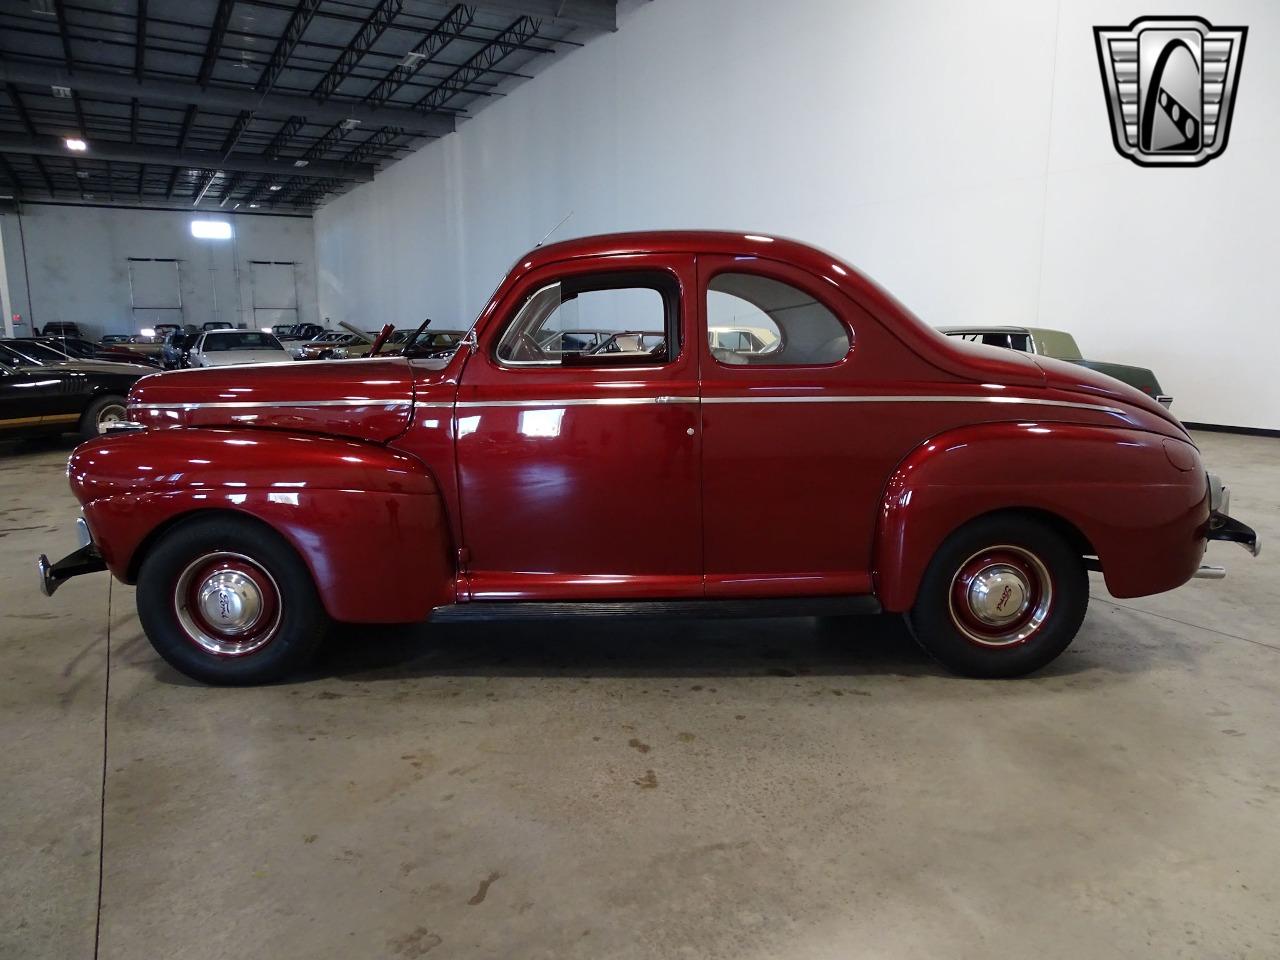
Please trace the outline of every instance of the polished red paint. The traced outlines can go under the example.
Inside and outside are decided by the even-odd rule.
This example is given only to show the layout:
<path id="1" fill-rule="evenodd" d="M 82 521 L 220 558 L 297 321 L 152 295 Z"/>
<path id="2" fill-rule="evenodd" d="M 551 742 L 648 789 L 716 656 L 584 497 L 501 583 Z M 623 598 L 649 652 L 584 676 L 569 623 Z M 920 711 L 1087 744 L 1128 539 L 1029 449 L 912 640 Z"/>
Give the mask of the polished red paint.
<path id="1" fill-rule="evenodd" d="M 111 571 L 125 582 L 133 582 L 147 545 L 170 524 L 203 511 L 218 510 L 262 520 L 284 536 L 309 565 L 325 608 L 335 619 L 360 622 L 406 622 L 424 618 L 432 607 L 454 600 L 451 540 L 436 485 L 421 461 L 378 445 L 274 430 L 209 428 L 127 434 L 90 441 L 76 448 L 67 467 L 72 489 L 84 507 L 85 518 Z"/>
<path id="2" fill-rule="evenodd" d="M 113 573 L 130 580 L 159 530 L 193 512 L 218 508 L 256 517 L 283 533 L 310 565 L 329 613 L 346 620 L 409 620 L 454 600 L 763 597 L 874 593 L 888 610 L 909 609 L 927 563 L 947 535 L 976 516 L 1011 508 L 1044 514 L 1101 560 L 1109 589 L 1120 597 L 1166 590 L 1186 581 L 1201 560 L 1208 512 L 1206 481 L 1198 454 L 1177 420 L 1148 396 L 1085 368 L 964 343 L 938 334 L 849 265 L 817 249 L 779 238 L 730 233 L 666 232 L 586 238 L 539 248 L 514 265 L 480 315 L 473 336 L 449 360 L 378 359 L 209 369 L 144 378 L 130 396 L 132 414 L 158 430 L 92 441 L 72 456 L 71 482 Z M 677 357 L 665 365 L 507 369 L 493 359 L 504 326 L 529 294 L 545 283 L 576 273 L 662 270 L 679 284 L 682 340 Z M 823 367 L 723 366 L 706 349 L 705 287 L 715 272 L 729 268 L 771 276 L 807 290 L 847 323 L 853 344 L 843 361 Z M 662 396 L 681 402 L 582 403 L 602 399 L 650 401 Z M 1011 398 L 1045 399 L 1059 405 L 1009 404 Z"/>
<path id="3" fill-rule="evenodd" d="M 408 427 L 413 397 L 412 375 L 406 360 L 395 358 L 366 360 L 325 361 L 303 366 L 294 362 L 255 365 L 251 368 L 230 366 L 184 370 L 145 377 L 134 386 L 129 395 L 129 418 L 153 428 L 223 426 L 257 427 L 312 432 L 384 443 Z M 194 409 L 180 408 L 193 400 L 206 406 Z"/>

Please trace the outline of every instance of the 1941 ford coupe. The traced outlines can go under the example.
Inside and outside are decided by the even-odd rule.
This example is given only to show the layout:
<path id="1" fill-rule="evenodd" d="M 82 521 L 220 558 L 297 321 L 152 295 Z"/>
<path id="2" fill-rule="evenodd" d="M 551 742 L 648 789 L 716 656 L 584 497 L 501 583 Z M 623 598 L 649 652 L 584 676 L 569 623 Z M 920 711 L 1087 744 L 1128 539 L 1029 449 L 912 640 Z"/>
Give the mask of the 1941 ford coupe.
<path id="1" fill-rule="evenodd" d="M 1149 595 L 1222 570 L 1201 565 L 1208 539 L 1237 541 L 1257 553 L 1255 532 L 1227 515 L 1226 490 L 1205 469 L 1184 427 L 1153 398 L 1088 368 L 945 338 L 840 259 L 783 238 L 722 232 L 660 232 L 579 239 L 536 249 L 513 266 L 456 352 L 423 356 L 411 340 L 401 357 L 174 372 L 145 377 L 129 393 L 131 430 L 83 443 L 70 457 L 69 482 L 83 507 L 82 548 L 54 565 L 40 557 L 42 589 L 51 594 L 68 577 L 103 569 L 136 586 L 140 621 L 158 652 L 178 670 L 209 683 L 247 683 L 279 679 L 307 661 L 328 622 L 452 621 L 611 614 L 708 616 L 900 612 L 926 650 L 955 672 L 986 677 L 1021 675 L 1047 664 L 1071 642 L 1086 614 L 1089 569 L 1100 570 L 1115 597 Z M 573 347 L 576 330 L 593 332 L 582 350 Z"/>

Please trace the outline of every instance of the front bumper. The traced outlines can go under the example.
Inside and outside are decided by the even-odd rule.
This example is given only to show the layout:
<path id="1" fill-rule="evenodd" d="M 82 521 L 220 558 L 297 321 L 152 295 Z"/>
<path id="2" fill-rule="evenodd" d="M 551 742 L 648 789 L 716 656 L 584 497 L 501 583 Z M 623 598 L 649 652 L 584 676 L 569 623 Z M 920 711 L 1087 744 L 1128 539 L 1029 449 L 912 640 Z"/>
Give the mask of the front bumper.
<path id="1" fill-rule="evenodd" d="M 1239 543 L 1255 557 L 1261 552 L 1261 541 L 1254 529 L 1228 515 L 1230 503 L 1230 490 L 1216 474 L 1207 474 L 1210 508 L 1207 539 Z M 1193 576 L 1205 579 L 1222 579 L 1227 571 L 1220 566 L 1202 565 Z"/>
<path id="2" fill-rule="evenodd" d="M 93 541 L 91 533 L 83 517 L 77 520 L 77 530 L 81 545 L 78 549 L 55 563 L 51 564 L 46 555 L 40 554 L 37 560 L 40 590 L 46 596 L 51 597 L 64 582 L 77 576 L 106 570 L 107 566 Z"/>

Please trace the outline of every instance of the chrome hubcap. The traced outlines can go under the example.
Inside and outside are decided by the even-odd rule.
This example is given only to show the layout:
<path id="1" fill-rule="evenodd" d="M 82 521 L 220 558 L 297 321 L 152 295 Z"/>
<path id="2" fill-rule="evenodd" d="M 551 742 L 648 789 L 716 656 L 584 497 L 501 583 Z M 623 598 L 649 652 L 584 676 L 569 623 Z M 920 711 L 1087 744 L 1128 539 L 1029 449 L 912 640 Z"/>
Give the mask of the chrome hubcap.
<path id="1" fill-rule="evenodd" d="M 948 600 L 953 625 L 971 642 L 986 647 L 1008 647 L 1028 642 L 1039 633 L 1049 616 L 1053 601 L 1053 580 L 1046 566 L 1035 554 L 1024 548 L 1011 545 L 998 545 L 977 552 L 961 564 L 952 580 Z"/>
<path id="2" fill-rule="evenodd" d="M 985 623 L 996 625 L 1006 624 L 1020 617 L 1028 606 L 1031 588 L 1026 579 L 1018 570 L 1006 564 L 992 564 L 973 576 L 968 589 L 968 605 L 976 617 Z"/>
<path id="3" fill-rule="evenodd" d="M 126 412 L 124 407 L 117 405 L 109 405 L 100 411 L 97 423 L 99 433 L 106 432 L 108 425 L 120 422 L 125 419 Z"/>
<path id="4" fill-rule="evenodd" d="M 202 555 L 188 565 L 178 577 L 173 594 L 174 609 L 179 625 L 190 640 L 207 653 L 223 657 L 243 656 L 262 648 L 275 637 L 281 622 L 282 605 L 278 587 L 267 570 L 247 556 L 226 552 Z"/>
<path id="5" fill-rule="evenodd" d="M 225 570 L 205 578 L 198 588 L 197 594 L 200 611 L 207 622 L 213 625 L 221 632 L 231 634 L 242 634 L 253 626 L 259 618 L 262 608 L 262 595 L 256 584 L 247 576 L 235 570 Z"/>

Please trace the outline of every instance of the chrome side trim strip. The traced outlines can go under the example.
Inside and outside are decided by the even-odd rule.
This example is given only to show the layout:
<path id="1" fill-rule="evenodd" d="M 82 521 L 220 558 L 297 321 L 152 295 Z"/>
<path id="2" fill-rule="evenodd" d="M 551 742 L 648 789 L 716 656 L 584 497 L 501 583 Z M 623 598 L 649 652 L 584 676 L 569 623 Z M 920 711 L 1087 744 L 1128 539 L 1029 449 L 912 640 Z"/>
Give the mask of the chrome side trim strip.
<path id="1" fill-rule="evenodd" d="M 398 407 L 411 405 L 413 401 L 406 399 L 395 399 L 381 400 L 344 398 L 340 399 L 297 401 L 233 401 L 174 403 L 147 403 L 132 405 L 132 409 L 143 410 L 176 410 L 187 411 L 203 409 L 309 408 L 318 407 Z"/>
<path id="2" fill-rule="evenodd" d="M 504 407 L 559 407 L 582 406 L 626 406 L 682 403 L 699 404 L 699 397 L 679 397 L 659 396 L 657 397 L 615 397 L 513 400 L 471 401 L 460 401 L 453 405 L 460 409 Z"/>
<path id="3" fill-rule="evenodd" d="M 988 403 L 1043 406 L 1094 410 L 1120 416 L 1128 416 L 1122 408 L 1084 402 L 1004 396 L 990 397 L 895 395 L 868 395 L 864 396 L 766 396 L 712 397 L 674 396 L 583 398 L 476 401 L 460 401 L 452 406 L 461 409 L 492 407 L 527 407 L 608 406 L 655 404 L 678 404 L 813 403 Z M 451 406 L 446 402 L 419 405 L 445 407 Z"/>
<path id="4" fill-rule="evenodd" d="M 701 398 L 703 404 L 772 403 L 988 403 L 1047 406 L 1096 410 L 1125 416 L 1125 411 L 1119 408 L 1085 402 L 1006 396 L 993 396 L 971 397 L 950 395 L 942 396 L 902 395 L 867 395 L 862 396 L 708 397 Z"/>

